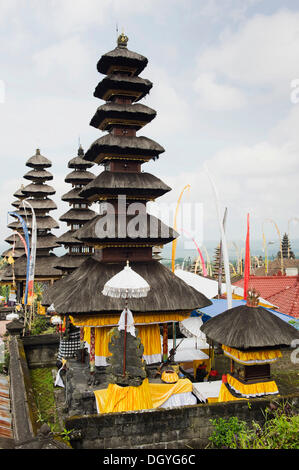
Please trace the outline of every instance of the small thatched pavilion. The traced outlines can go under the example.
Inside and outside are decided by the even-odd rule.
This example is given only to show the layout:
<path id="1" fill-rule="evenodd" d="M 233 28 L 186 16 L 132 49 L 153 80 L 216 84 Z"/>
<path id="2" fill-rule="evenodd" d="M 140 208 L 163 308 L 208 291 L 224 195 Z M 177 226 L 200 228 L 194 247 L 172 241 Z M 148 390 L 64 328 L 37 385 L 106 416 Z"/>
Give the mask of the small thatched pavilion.
<path id="1" fill-rule="evenodd" d="M 227 382 L 222 384 L 218 400 L 225 401 L 268 395 L 278 393 L 277 384 L 271 379 L 270 370 L 270 364 L 276 361 L 281 355 L 281 348 L 290 346 L 293 340 L 299 338 L 299 332 L 292 326 L 285 322 L 265 308 L 258 305 L 259 294 L 253 290 L 248 292 L 247 304 L 230 309 L 204 323 L 201 328 L 208 340 L 221 345 L 225 355 L 231 359 L 231 370 L 227 377 Z"/>

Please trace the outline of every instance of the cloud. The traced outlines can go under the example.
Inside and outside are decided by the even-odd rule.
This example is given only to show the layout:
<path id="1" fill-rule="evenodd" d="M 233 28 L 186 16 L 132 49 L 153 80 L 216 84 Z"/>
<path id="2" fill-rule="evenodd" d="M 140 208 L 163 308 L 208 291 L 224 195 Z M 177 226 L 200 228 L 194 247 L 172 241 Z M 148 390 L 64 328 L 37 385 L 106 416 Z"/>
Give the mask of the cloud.
<path id="1" fill-rule="evenodd" d="M 239 89 L 229 85 L 217 83 L 214 76 L 210 74 L 202 73 L 197 78 L 194 84 L 194 88 L 199 96 L 198 102 L 200 106 L 212 110 L 229 110 L 241 108 L 245 105 L 246 99 L 243 93 Z"/>
<path id="2" fill-rule="evenodd" d="M 218 44 L 205 48 L 199 55 L 197 61 L 197 77 L 195 84 L 204 77 L 207 83 L 207 77 L 212 76 L 217 83 L 226 83 L 226 87 L 231 86 L 230 90 L 233 95 L 240 98 L 242 93 L 254 98 L 264 99 L 267 94 L 277 97 L 288 96 L 291 79 L 298 78 L 298 65 L 296 59 L 299 55 L 299 13 L 294 11 L 282 10 L 268 16 L 260 14 L 248 19 L 240 24 L 237 30 L 226 28 L 219 36 Z M 206 96 L 206 101 L 213 101 L 212 96 Z M 198 89 L 202 94 L 203 86 Z"/>

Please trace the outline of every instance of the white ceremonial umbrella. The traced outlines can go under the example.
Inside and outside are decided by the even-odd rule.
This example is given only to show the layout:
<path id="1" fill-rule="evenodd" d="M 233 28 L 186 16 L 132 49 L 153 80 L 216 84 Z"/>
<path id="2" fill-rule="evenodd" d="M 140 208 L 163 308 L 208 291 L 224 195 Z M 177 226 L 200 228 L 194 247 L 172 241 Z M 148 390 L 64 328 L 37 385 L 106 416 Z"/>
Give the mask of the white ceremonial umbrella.
<path id="1" fill-rule="evenodd" d="M 7 315 L 6 316 L 6 320 L 11 321 L 13 321 L 15 319 L 19 319 L 19 315 L 16 313 L 11 313 Z"/>
<path id="2" fill-rule="evenodd" d="M 201 331 L 200 327 L 202 326 L 203 322 L 201 318 L 199 317 L 190 317 L 186 319 L 179 323 L 180 330 L 182 334 L 187 337 L 191 337 L 196 338 L 196 345 L 200 342 L 206 344 L 206 335 Z"/>
<path id="3" fill-rule="evenodd" d="M 150 289 L 149 284 L 137 273 L 129 266 L 129 262 L 127 260 L 127 264 L 122 271 L 113 276 L 105 285 L 102 292 L 103 294 L 111 297 L 120 298 L 137 298 L 146 297 Z"/>
<path id="4" fill-rule="evenodd" d="M 116 298 L 125 298 L 125 308 L 120 317 L 118 325 L 119 330 L 124 330 L 125 333 L 124 338 L 124 363 L 123 374 L 125 377 L 126 357 L 126 336 L 128 331 L 135 336 L 134 320 L 132 313 L 128 308 L 127 304 L 129 298 L 139 298 L 146 297 L 150 289 L 149 284 L 137 273 L 129 266 L 129 260 L 123 270 L 112 277 L 104 286 L 102 293 L 104 295 Z"/>
<path id="5" fill-rule="evenodd" d="M 54 315 L 53 317 L 52 315 L 50 322 L 54 325 L 58 325 L 62 324 L 62 320 L 60 316 L 56 315 Z"/>

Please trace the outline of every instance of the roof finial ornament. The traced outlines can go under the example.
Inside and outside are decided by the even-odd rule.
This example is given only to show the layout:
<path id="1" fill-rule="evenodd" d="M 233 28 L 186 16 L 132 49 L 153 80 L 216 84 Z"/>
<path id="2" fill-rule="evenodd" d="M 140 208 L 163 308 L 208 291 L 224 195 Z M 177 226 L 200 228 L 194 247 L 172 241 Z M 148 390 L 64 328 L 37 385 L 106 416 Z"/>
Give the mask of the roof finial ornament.
<path id="1" fill-rule="evenodd" d="M 124 31 L 122 31 L 121 35 L 118 36 L 117 43 L 118 47 L 127 47 L 128 39 L 128 38 L 124 33 Z"/>
<path id="2" fill-rule="evenodd" d="M 254 288 L 249 288 L 247 292 L 247 306 L 252 307 L 258 307 L 259 303 L 259 299 L 260 293 Z"/>

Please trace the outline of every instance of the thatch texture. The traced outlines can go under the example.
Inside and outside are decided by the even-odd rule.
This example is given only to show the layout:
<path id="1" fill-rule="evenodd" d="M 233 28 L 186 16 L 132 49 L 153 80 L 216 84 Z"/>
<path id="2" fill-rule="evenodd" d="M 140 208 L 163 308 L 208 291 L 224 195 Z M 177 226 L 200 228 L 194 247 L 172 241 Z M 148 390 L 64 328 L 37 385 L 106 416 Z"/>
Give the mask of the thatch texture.
<path id="1" fill-rule="evenodd" d="M 158 156 L 166 150 L 158 143 L 146 137 L 142 136 L 137 137 L 117 136 L 106 134 L 94 142 L 86 153 L 83 159 L 97 163 L 101 162 L 106 154 L 114 154 L 115 156 L 127 158 L 131 155 L 135 157 L 138 156 L 150 159 Z"/>
<path id="2" fill-rule="evenodd" d="M 57 256 L 51 253 L 47 255 L 37 255 L 36 259 L 35 272 L 35 280 L 38 280 L 38 278 L 59 278 L 62 273 L 58 270 L 54 268 L 57 262 Z M 25 254 L 15 261 L 14 266 L 15 273 L 16 279 L 21 280 L 26 280 L 27 258 Z"/>
<path id="3" fill-rule="evenodd" d="M 65 181 L 67 183 L 71 183 L 78 184 L 82 183 L 83 184 L 87 184 L 87 183 L 95 178 L 94 174 L 88 171 L 86 171 L 74 170 L 66 176 Z"/>
<path id="4" fill-rule="evenodd" d="M 13 252 L 12 247 L 10 247 L 10 248 L 4 251 L 1 255 L 3 257 L 9 256 L 11 255 L 14 259 L 19 257 L 23 255 L 24 253 L 24 249 L 19 248 L 15 248 Z"/>
<path id="5" fill-rule="evenodd" d="M 93 257 L 89 257 L 86 261 L 81 264 L 72 274 L 56 282 L 53 287 L 49 289 L 42 302 L 49 305 L 53 302 L 57 312 L 63 314 L 79 314 L 120 313 L 124 308 L 124 299 L 111 298 L 101 293 L 106 282 L 123 269 L 124 263 L 110 263 L 106 264 L 98 261 Z M 169 312 L 190 311 L 211 304 L 210 300 L 177 277 L 167 268 L 155 260 L 147 263 L 131 263 L 130 266 L 147 281 L 151 288 L 146 298 L 129 299 L 129 307 L 133 312 Z"/>
<path id="6" fill-rule="evenodd" d="M 19 199 L 23 199 L 25 198 L 25 194 L 24 196 L 22 189 L 23 191 L 24 185 L 23 185 L 12 195 L 15 197 Z"/>
<path id="7" fill-rule="evenodd" d="M 55 194 L 55 190 L 52 186 L 45 184 L 36 184 L 32 183 L 23 188 L 23 194 L 27 197 L 34 196 L 32 197 L 39 196 L 46 196 Z"/>
<path id="8" fill-rule="evenodd" d="M 148 94 L 153 85 L 149 80 L 145 79 L 135 76 L 126 76 L 119 74 L 112 74 L 104 78 L 97 86 L 94 92 L 94 96 L 100 99 L 106 99 L 105 96 L 108 91 L 120 95 L 122 91 L 128 91 L 136 93 L 136 101 L 138 101 Z"/>
<path id="9" fill-rule="evenodd" d="M 88 203 L 88 201 L 83 198 L 79 195 L 82 190 L 82 188 L 74 188 L 66 193 L 61 197 L 62 201 L 68 202 L 79 203 Z"/>
<path id="10" fill-rule="evenodd" d="M 150 122 L 154 119 L 156 115 L 156 111 L 149 107 L 141 104 L 120 104 L 112 102 L 108 102 L 98 108 L 95 114 L 90 123 L 91 126 L 104 130 L 106 129 L 108 125 L 105 120 L 113 119 L 130 121 L 139 122 L 146 124 Z M 140 129 L 141 125 L 137 124 L 133 126 L 137 129 Z"/>
<path id="11" fill-rule="evenodd" d="M 73 158 L 68 162 L 68 168 L 75 168 L 82 169 L 91 168 L 93 165 L 93 163 L 88 162 L 81 157 L 82 156 L 78 156 Z M 84 154 L 83 155 L 84 157 Z"/>
<path id="12" fill-rule="evenodd" d="M 125 47 L 117 47 L 109 52 L 108 52 L 101 57 L 97 64 L 97 70 L 103 74 L 107 74 L 111 66 L 114 65 L 129 67 L 136 69 L 134 75 L 138 75 L 143 71 L 146 66 L 148 62 L 147 58 L 135 52 L 131 51 Z"/>
<path id="13" fill-rule="evenodd" d="M 52 199 L 48 198 L 39 199 L 35 198 L 36 199 L 27 199 L 28 203 L 31 205 L 34 210 L 47 212 L 51 210 L 55 210 L 57 209 L 57 205 L 56 204 Z M 25 204 L 26 211 L 27 216 L 31 216 L 31 211 L 29 207 Z M 23 204 L 19 202 L 19 212 L 21 215 L 21 211 L 25 212 L 23 208 Z"/>
<path id="14" fill-rule="evenodd" d="M 112 215 L 106 214 L 104 215 L 98 215 L 75 232 L 74 236 L 83 242 L 90 243 L 109 243 L 116 242 L 139 243 L 147 241 L 156 245 L 160 245 L 168 243 L 178 237 L 178 233 L 171 228 L 165 225 L 162 221 L 151 215 L 146 214 L 118 216 L 118 214 Z"/>
<path id="15" fill-rule="evenodd" d="M 87 255 L 82 254 L 74 255 L 68 253 L 58 258 L 57 257 L 57 262 L 54 267 L 60 270 L 65 270 L 69 271 L 73 270 L 77 268 L 87 259 Z"/>
<path id="16" fill-rule="evenodd" d="M 49 233 L 45 235 L 39 235 L 37 238 L 37 249 L 44 249 L 48 248 L 50 249 L 60 246 L 57 242 L 57 238 L 54 234 Z M 15 247 L 19 249 L 20 248 L 24 249 L 24 245 L 20 239 L 16 234 L 15 236 Z M 13 234 L 5 240 L 9 243 L 13 243 L 13 241 L 14 235 Z M 30 242 L 30 247 L 31 245 L 31 240 Z"/>
<path id="17" fill-rule="evenodd" d="M 263 307 L 250 307 L 246 305 L 242 305 L 228 310 L 205 322 L 200 328 L 206 336 L 216 342 L 234 348 L 244 350 L 255 348 L 276 347 L 284 345 L 290 345 L 293 339 L 299 338 L 299 331 L 276 316 Z"/>
<path id="18" fill-rule="evenodd" d="M 149 173 L 141 173 L 117 172 L 103 171 L 79 193 L 84 198 L 92 197 L 96 195 L 113 195 L 122 194 L 140 196 L 159 197 L 172 189 L 158 178 Z"/>
<path id="19" fill-rule="evenodd" d="M 46 229 L 51 230 L 49 229 L 59 228 L 59 224 L 50 216 L 38 217 L 37 215 L 36 219 L 37 229 Z M 19 221 L 15 221 L 11 223 L 6 227 L 13 229 L 21 229 L 22 227 L 21 223 Z M 28 216 L 27 222 L 27 226 L 30 230 L 32 227 L 32 218 Z"/>
<path id="20" fill-rule="evenodd" d="M 45 157 L 40 154 L 40 150 L 38 148 L 36 151 L 36 154 L 27 160 L 26 165 L 26 166 L 34 168 L 44 168 L 51 167 L 52 165 L 51 161 Z"/>
<path id="21" fill-rule="evenodd" d="M 53 179 L 53 175 L 49 172 L 46 170 L 42 170 L 36 169 L 38 170 L 32 170 L 28 172 L 24 175 L 24 178 L 35 182 L 36 181 L 42 181 L 51 180 Z"/>
<path id="22" fill-rule="evenodd" d="M 82 243 L 76 238 L 73 235 L 75 231 L 71 230 L 69 230 L 69 231 L 60 236 L 57 240 L 57 242 L 61 245 L 81 245 Z"/>
<path id="23" fill-rule="evenodd" d="M 89 209 L 71 209 L 68 211 L 59 218 L 60 221 L 71 222 L 75 223 L 74 222 L 78 221 L 83 223 L 92 219 L 97 215 L 93 210 Z"/>

